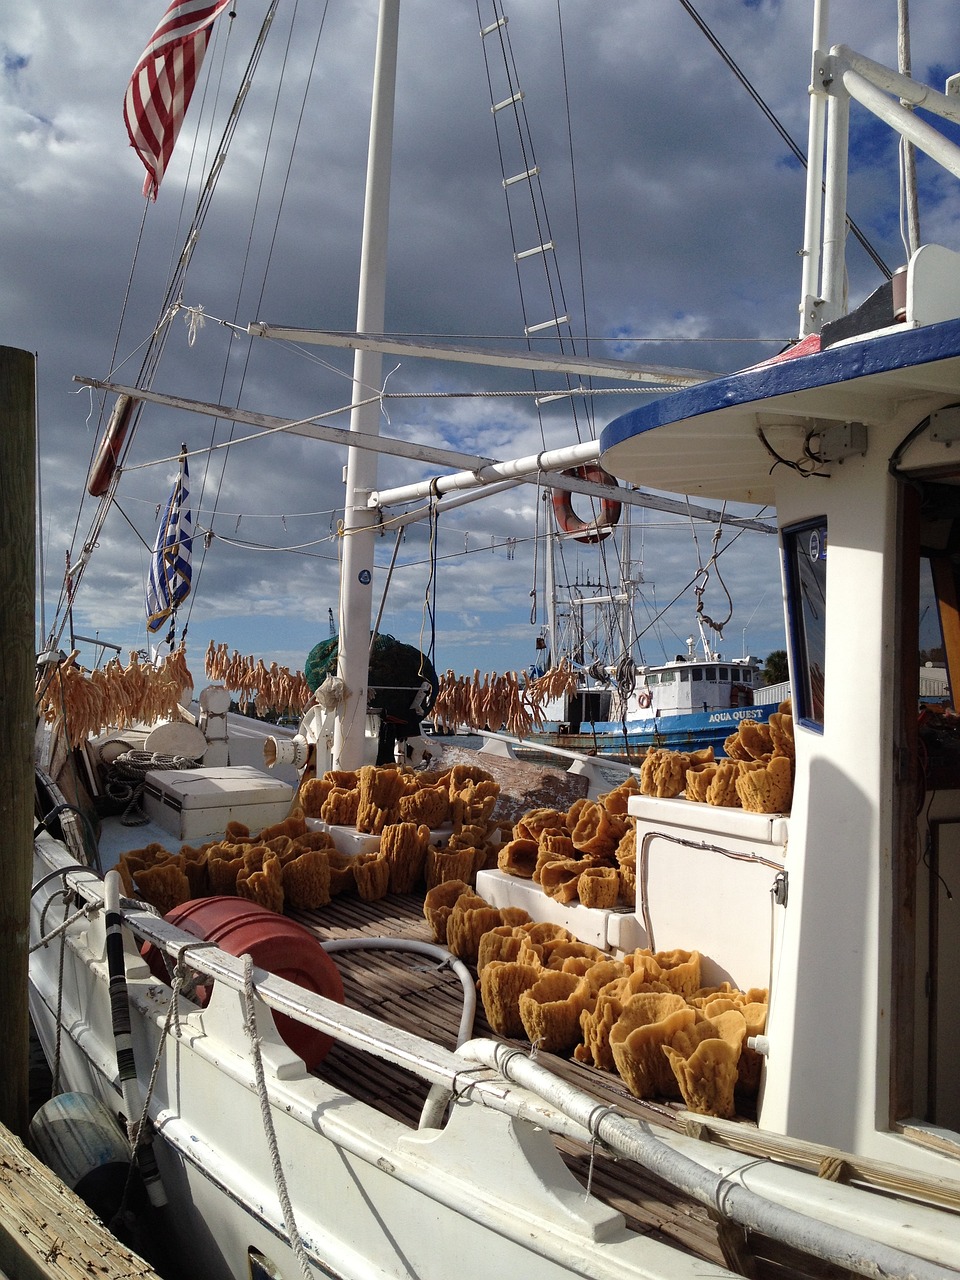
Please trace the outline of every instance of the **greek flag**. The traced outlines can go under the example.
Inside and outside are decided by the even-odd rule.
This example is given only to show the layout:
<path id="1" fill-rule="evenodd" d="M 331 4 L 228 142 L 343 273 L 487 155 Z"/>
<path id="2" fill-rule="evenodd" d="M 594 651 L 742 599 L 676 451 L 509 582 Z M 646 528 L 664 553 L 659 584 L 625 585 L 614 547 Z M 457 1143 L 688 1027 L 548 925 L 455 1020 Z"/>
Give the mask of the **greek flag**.
<path id="1" fill-rule="evenodd" d="M 189 482 L 186 456 L 181 459 L 180 473 L 159 525 L 154 545 L 146 597 L 147 632 L 156 632 L 189 594 L 191 583 L 192 518 L 189 503 Z"/>

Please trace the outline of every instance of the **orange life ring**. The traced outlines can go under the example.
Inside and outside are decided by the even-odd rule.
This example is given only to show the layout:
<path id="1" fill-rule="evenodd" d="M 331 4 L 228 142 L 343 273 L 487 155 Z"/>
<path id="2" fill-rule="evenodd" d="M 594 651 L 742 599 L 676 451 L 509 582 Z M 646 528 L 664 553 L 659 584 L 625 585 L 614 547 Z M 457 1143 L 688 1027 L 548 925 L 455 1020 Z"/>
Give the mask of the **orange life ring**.
<path id="1" fill-rule="evenodd" d="M 575 540 L 585 543 L 596 543 L 606 539 L 619 520 L 622 508 L 621 503 L 612 498 L 605 498 L 601 500 L 599 513 L 595 520 L 588 522 L 583 520 L 573 511 L 570 492 L 555 487 L 552 500 L 556 521 L 561 532 L 571 535 Z M 618 488 L 616 479 L 596 464 L 586 464 L 564 471 L 564 475 Z"/>
<path id="2" fill-rule="evenodd" d="M 643 690 L 638 695 L 637 701 L 639 707 L 645 709 L 650 707 L 652 703 L 652 696 L 648 690 Z"/>
<path id="3" fill-rule="evenodd" d="M 90 469 L 87 482 L 87 491 L 91 496 L 99 497 L 105 494 L 116 470 L 123 445 L 127 435 L 135 402 L 130 396 L 120 394 L 113 408 L 105 431 Z"/>

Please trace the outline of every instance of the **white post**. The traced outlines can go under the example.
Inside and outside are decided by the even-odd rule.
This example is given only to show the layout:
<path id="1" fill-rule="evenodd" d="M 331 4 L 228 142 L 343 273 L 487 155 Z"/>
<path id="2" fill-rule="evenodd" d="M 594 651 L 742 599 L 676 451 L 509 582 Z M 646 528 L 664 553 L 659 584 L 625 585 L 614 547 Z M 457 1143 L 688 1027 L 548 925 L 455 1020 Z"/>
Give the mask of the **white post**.
<path id="1" fill-rule="evenodd" d="M 364 736 L 367 700 L 376 514 L 366 506 L 367 497 L 377 486 L 377 455 L 372 451 L 350 449 L 346 471 L 344 534 L 340 589 L 338 671 L 347 692 L 337 714 L 333 752 L 335 769 L 356 769 L 364 763 Z M 369 139 L 357 327 L 359 332 L 383 332 L 385 317 L 385 295 L 399 0 L 381 0 Z M 353 392 L 355 407 L 352 412 L 350 430 L 379 435 L 379 404 L 359 404 L 381 385 L 382 354 L 360 349 L 355 355 Z"/>
<path id="2" fill-rule="evenodd" d="M 545 589 L 547 624 L 547 643 L 551 666 L 556 666 L 563 655 L 558 653 L 558 637 L 556 607 L 557 602 L 556 591 L 556 568 L 555 561 L 557 533 L 552 505 L 545 502 L 545 542 Z M 537 501 L 541 500 L 542 491 L 537 489 Z"/>
<path id="3" fill-rule="evenodd" d="M 826 93 L 821 84 L 820 61 L 827 53 L 828 0 L 814 0 L 814 23 L 810 89 L 811 96 L 807 154 L 807 172 L 799 333 L 801 337 L 819 331 L 819 306 L 820 244 L 822 209 L 823 154 L 826 108 Z"/>
<path id="4" fill-rule="evenodd" d="M 846 313 L 846 287 L 845 252 L 848 224 L 846 215 L 850 102 L 845 89 L 837 85 L 837 90 L 830 100 L 826 160 L 826 198 L 823 216 L 823 250 L 820 324 L 835 319 Z"/>

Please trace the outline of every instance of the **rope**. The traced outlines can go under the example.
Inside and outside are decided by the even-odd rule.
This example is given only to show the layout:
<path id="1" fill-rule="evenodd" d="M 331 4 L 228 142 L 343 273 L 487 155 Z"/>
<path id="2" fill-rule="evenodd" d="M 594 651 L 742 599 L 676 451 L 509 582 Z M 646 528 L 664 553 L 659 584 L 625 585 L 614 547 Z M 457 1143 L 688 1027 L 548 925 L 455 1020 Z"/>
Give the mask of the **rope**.
<path id="1" fill-rule="evenodd" d="M 297 1258 L 305 1280 L 315 1280 L 295 1221 L 282 1166 L 273 1122 L 260 1049 L 260 1041 L 256 1026 L 256 1017 L 254 1001 L 253 964 L 250 954 L 246 953 L 242 957 L 244 968 L 243 1002 L 244 1006 L 244 1028 L 250 1040 L 263 1125 L 269 1148 L 274 1177 L 289 1242 Z"/>
<path id="2" fill-rule="evenodd" d="M 120 817 L 121 824 L 127 826 L 143 826 L 150 820 L 140 804 L 143 793 L 146 774 L 153 771 L 193 769 L 198 765 L 196 759 L 181 756 L 130 750 L 116 757 L 111 765 L 111 775 L 105 784 L 105 794 L 116 803 L 126 805 Z"/>

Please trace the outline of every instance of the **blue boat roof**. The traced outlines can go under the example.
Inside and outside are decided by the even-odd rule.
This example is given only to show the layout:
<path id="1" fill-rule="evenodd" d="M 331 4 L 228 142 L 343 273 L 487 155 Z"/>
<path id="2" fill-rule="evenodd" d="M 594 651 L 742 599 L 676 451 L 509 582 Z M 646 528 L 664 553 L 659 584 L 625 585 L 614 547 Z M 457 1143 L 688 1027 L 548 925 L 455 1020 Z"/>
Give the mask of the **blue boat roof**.
<path id="1" fill-rule="evenodd" d="M 810 431 L 837 422 L 879 423 L 889 418 L 889 398 L 918 401 L 918 417 L 956 398 L 960 387 L 960 318 L 918 328 L 899 327 L 810 354 L 755 367 L 692 387 L 643 405 L 611 422 L 600 435 L 602 465 L 614 476 L 653 489 L 743 502 L 770 503 L 774 500 L 773 457 L 761 438 L 760 431 L 776 454 L 797 458 Z"/>

